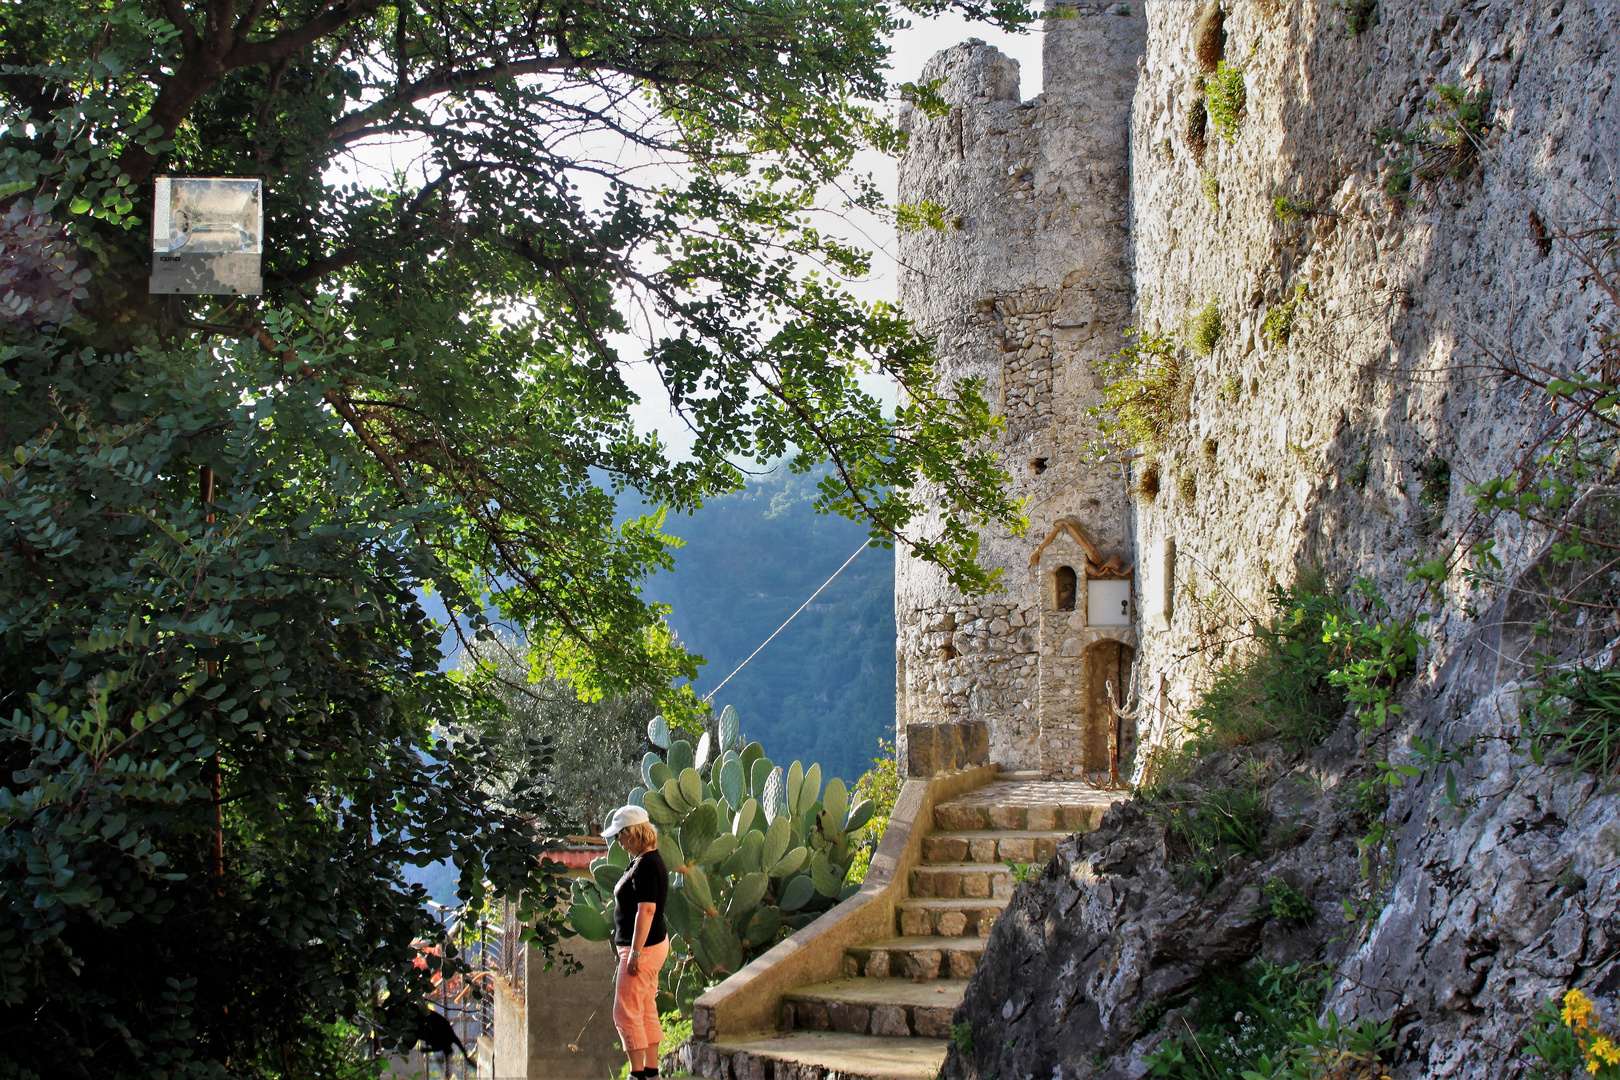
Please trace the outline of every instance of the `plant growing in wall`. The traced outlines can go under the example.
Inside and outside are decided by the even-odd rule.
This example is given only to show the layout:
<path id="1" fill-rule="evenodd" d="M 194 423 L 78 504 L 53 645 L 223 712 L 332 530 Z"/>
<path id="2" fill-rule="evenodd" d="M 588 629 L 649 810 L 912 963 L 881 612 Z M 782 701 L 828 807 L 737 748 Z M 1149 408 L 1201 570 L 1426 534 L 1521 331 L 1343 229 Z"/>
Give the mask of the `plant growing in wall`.
<path id="1" fill-rule="evenodd" d="M 1299 282 L 1288 299 L 1272 306 L 1268 311 L 1262 326 L 1263 337 L 1274 347 L 1279 348 L 1288 343 L 1297 320 L 1300 306 L 1307 293 L 1307 286 L 1305 282 Z"/>
<path id="2" fill-rule="evenodd" d="M 743 744 L 736 710 L 729 706 L 723 711 L 714 734 L 704 733 L 696 745 L 673 736 L 662 718 L 655 717 L 648 729 L 648 740 L 662 752 L 648 752 L 641 767 L 644 785 L 631 789 L 629 801 L 643 806 L 659 830 L 659 850 L 672 876 L 665 914 L 676 958 L 690 958 L 710 980 L 737 972 L 752 957 L 775 942 L 782 927 L 801 928 L 859 886 L 845 884 L 854 834 L 871 820 L 875 805 L 865 798 L 851 807 L 847 785 L 835 777 L 823 787 L 820 766 L 795 762 L 785 771 L 770 760 L 758 742 Z M 587 940 L 606 940 L 612 924 L 612 890 L 630 858 L 616 843 L 607 855 L 591 863 L 591 879 L 574 882 L 568 925 Z"/>
<path id="3" fill-rule="evenodd" d="M 1238 134 L 1242 118 L 1246 113 L 1246 89 L 1243 69 L 1231 66 L 1223 60 L 1205 80 L 1204 95 L 1208 117 L 1218 133 L 1229 143 L 1234 142 Z"/>
<path id="4" fill-rule="evenodd" d="M 1103 404 L 1089 408 L 1087 414 L 1097 419 L 1099 432 L 1120 450 L 1140 447 L 1151 454 L 1160 447 L 1172 426 L 1185 415 L 1191 370 L 1182 358 L 1174 332 L 1152 332 L 1138 329 L 1126 331 L 1133 341 L 1098 365 L 1098 372 L 1107 382 L 1102 390 Z M 1108 449 L 1098 445 L 1092 448 L 1101 455 Z"/>
<path id="5" fill-rule="evenodd" d="M 1400 198 L 1409 192 L 1414 181 L 1431 181 L 1445 177 L 1461 180 L 1469 175 L 1478 161 L 1490 126 L 1488 117 L 1491 99 L 1489 88 L 1469 88 L 1459 85 L 1438 85 L 1426 106 L 1433 118 L 1428 124 L 1409 131 L 1387 126 L 1374 133 L 1375 142 L 1398 147 L 1394 163 L 1385 182 L 1386 193 Z"/>
<path id="6" fill-rule="evenodd" d="M 1208 357 L 1212 355 L 1222 333 L 1223 326 L 1217 301 L 1212 299 L 1193 316 L 1188 327 L 1188 344 L 1197 355 Z"/>

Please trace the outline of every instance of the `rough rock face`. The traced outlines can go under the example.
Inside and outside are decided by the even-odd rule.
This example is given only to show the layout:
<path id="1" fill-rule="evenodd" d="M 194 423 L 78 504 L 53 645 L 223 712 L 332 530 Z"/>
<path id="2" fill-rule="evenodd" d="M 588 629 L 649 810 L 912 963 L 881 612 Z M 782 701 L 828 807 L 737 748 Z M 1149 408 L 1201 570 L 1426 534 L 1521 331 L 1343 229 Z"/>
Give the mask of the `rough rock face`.
<path id="1" fill-rule="evenodd" d="M 1021 887 L 993 935 L 955 1022 L 972 1025 L 974 1051 L 953 1050 L 944 1073 L 951 1077 L 1135 1077 L 1174 1025 L 1156 1018 L 1207 974 L 1231 969 L 1255 956 L 1281 963 L 1323 961 L 1335 974 L 1324 1006 L 1345 1020 L 1391 1021 L 1396 1037 L 1392 1077 L 1510 1077 L 1522 1070 L 1521 1039 L 1534 1008 L 1573 985 L 1611 1003 L 1620 987 L 1620 796 L 1561 760 L 1535 766 L 1509 743 L 1520 729 L 1518 694 L 1533 650 L 1588 654 L 1599 643 L 1546 605 L 1549 579 L 1560 571 L 1545 552 L 1433 677 L 1408 692 L 1393 760 L 1417 738 L 1452 747 L 1477 739 L 1482 751 L 1456 766 L 1460 806 L 1450 804 L 1439 768 L 1397 790 L 1384 817 L 1398 837 L 1390 873 L 1366 878 L 1356 843 L 1368 824 L 1347 796 L 1371 766 L 1351 719 L 1324 746 L 1294 759 L 1275 749 L 1224 753 L 1203 761 L 1192 778 L 1208 789 L 1260 759 L 1284 774 L 1266 794 L 1271 823 L 1266 855 L 1233 865 L 1207 894 L 1178 871 L 1166 848 L 1165 829 L 1135 804 L 1116 803 L 1097 832 L 1066 841 L 1039 881 Z M 1308 924 L 1279 923 L 1259 887 L 1278 876 L 1309 897 L 1317 916 Z M 1610 572 L 1592 593 L 1611 605 L 1620 593 Z M 1554 633 L 1536 635 L 1531 626 L 1548 616 Z M 1612 514 L 1617 496 L 1600 491 L 1595 497 Z M 1363 918 L 1346 922 L 1344 903 Z"/>

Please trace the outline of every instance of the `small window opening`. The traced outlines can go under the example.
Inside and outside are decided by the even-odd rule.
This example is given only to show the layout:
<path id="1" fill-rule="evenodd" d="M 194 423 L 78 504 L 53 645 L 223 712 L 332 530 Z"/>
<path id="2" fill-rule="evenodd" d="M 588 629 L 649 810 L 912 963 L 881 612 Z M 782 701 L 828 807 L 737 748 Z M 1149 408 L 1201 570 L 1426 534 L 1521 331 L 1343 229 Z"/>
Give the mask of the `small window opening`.
<path id="1" fill-rule="evenodd" d="M 1030 461 L 1029 466 L 1031 473 L 1035 475 L 1040 475 L 1046 471 L 1048 464 L 1048 459 L 1044 457 L 1038 457 Z"/>
<path id="2" fill-rule="evenodd" d="M 1077 595 L 1077 574 L 1070 566 L 1059 566 L 1054 575 L 1056 590 L 1056 610 L 1063 611 L 1073 611 L 1076 605 Z"/>

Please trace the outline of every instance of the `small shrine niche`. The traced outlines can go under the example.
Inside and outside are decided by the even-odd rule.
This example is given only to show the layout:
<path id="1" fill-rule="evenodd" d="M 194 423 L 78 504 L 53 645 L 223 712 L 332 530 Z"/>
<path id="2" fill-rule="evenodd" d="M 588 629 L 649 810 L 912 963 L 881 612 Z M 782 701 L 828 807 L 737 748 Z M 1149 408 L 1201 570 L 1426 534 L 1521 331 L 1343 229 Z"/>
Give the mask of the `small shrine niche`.
<path id="1" fill-rule="evenodd" d="M 1053 576 L 1055 602 L 1054 609 L 1058 611 L 1073 611 L 1076 607 L 1079 585 L 1077 573 L 1072 567 L 1064 565 L 1057 568 Z"/>
<path id="2" fill-rule="evenodd" d="M 1048 776 L 1081 777 L 1116 785 L 1135 742 L 1134 713 L 1127 711 L 1135 661 L 1137 611 L 1133 567 L 1116 556 L 1105 557 L 1090 540 L 1077 518 L 1056 519 L 1048 535 L 1031 556 L 1031 567 L 1042 588 L 1039 652 L 1039 705 L 1042 773 Z"/>

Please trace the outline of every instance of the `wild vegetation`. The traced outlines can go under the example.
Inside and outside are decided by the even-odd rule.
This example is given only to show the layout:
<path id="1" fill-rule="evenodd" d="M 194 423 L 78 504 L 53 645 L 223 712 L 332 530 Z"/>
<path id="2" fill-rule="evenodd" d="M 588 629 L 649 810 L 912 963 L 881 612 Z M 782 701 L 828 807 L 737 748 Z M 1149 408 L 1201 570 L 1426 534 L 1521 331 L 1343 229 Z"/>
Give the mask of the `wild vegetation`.
<path id="1" fill-rule="evenodd" d="M 568 681 L 582 700 L 648 693 L 675 719 L 701 711 L 685 686 L 696 666 L 637 588 L 673 558 L 660 508 L 684 511 L 739 486 L 748 459 L 834 466 L 816 508 L 862 520 L 879 543 L 907 539 L 969 592 L 993 583 L 975 559 L 978 526 L 1022 527 L 990 447 L 997 425 L 975 382 L 941 383 L 927 347 L 891 307 L 860 304 L 838 282 L 866 270 L 867 256 L 814 224 L 813 210 L 859 149 L 897 150 L 901 138 L 884 113 L 886 39 L 903 13 L 956 9 L 1014 27 L 1029 17 L 1015 2 L 514 5 L 482 0 L 431 8 L 364 0 L 341 5 L 20 0 L 1 14 L 0 206 L 7 320 L 0 328 L 0 421 L 10 443 L 0 489 L 0 1007 L 4 1070 L 18 1076 L 306 1076 L 350 1067 L 357 1042 L 383 1051 L 413 1039 L 430 979 L 462 962 L 399 868 L 454 859 L 467 903 L 520 897 L 539 944 L 556 941 L 559 886 L 536 859 L 542 837 L 564 827 L 546 801 L 544 743 L 522 770 L 479 722 L 503 700 L 440 670 L 440 632 L 418 600 L 436 594 L 465 638 L 487 636 L 490 608 L 523 633 L 541 670 Z M 150 296 L 152 178 L 168 174 L 265 178 L 263 296 Z M 677 462 L 630 421 L 629 364 L 644 359 L 695 438 L 692 456 Z M 897 414 L 860 388 L 864 372 L 884 371 L 904 388 Z M 619 522 L 617 494 L 628 490 L 653 510 Z M 912 535 L 923 512 L 943 512 L 944 532 Z M 885 213 L 874 190 L 855 183 L 849 201 Z"/>

